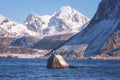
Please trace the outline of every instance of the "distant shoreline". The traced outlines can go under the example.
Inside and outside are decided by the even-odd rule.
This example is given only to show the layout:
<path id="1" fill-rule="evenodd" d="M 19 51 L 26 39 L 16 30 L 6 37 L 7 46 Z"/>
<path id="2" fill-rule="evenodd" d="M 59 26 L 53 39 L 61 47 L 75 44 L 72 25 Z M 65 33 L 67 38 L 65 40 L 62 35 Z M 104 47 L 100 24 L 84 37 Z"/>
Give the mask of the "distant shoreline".
<path id="1" fill-rule="evenodd" d="M 39 54 L 23 54 L 11 53 L 2 53 L 1 55 L 0 53 L 0 57 L 9 58 L 43 58 L 43 55 Z"/>
<path id="2" fill-rule="evenodd" d="M 49 58 L 44 56 L 45 55 L 39 54 L 25 54 L 11 53 L 0 53 L 0 58 Z M 120 60 L 120 57 L 93 57 L 89 58 L 82 58 L 76 60 Z M 67 59 L 70 60 L 75 60 L 73 59 Z"/>

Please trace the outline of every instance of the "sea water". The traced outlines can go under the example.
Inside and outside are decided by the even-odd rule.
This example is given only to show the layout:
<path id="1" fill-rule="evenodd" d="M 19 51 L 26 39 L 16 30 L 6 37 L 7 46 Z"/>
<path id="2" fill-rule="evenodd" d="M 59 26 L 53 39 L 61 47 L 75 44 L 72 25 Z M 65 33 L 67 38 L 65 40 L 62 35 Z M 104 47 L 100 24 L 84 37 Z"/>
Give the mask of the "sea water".
<path id="1" fill-rule="evenodd" d="M 27 59 L 9 58 L 0 58 L 0 80 L 120 80 L 120 61 L 118 60 L 67 60 L 68 63 L 73 66 L 75 66 L 78 68 L 64 69 L 47 69 L 46 67 L 47 63 L 47 59 Z"/>

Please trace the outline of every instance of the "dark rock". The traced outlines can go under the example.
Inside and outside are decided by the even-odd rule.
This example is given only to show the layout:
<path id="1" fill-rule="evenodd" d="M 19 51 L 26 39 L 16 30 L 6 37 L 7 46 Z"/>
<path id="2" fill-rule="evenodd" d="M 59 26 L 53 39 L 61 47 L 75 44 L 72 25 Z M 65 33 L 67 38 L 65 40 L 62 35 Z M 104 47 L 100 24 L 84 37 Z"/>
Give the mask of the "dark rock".
<path id="1" fill-rule="evenodd" d="M 12 41 L 11 44 L 13 46 L 20 46 L 24 47 L 27 46 L 27 38 L 25 37 L 20 37 L 22 38 L 18 38 Z"/>
<path id="2" fill-rule="evenodd" d="M 68 64 L 66 62 L 63 58 L 62 56 L 54 54 L 52 54 L 48 60 L 47 64 L 47 68 L 50 68 L 48 69 L 53 68 L 53 69 L 56 68 L 69 68 Z"/>

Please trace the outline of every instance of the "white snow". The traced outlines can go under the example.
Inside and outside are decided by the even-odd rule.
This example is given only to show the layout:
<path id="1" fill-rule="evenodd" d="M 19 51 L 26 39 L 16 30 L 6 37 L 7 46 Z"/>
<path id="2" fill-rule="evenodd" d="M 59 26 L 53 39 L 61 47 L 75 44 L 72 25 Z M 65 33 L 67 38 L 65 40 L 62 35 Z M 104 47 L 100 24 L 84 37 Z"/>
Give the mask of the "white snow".
<path id="1" fill-rule="evenodd" d="M 0 16 L 0 31 L 1 29 L 0 35 L 6 37 L 12 37 L 25 36 L 29 36 L 27 35 L 31 36 L 29 35 L 33 36 L 37 36 L 37 34 L 36 33 L 31 31 L 27 29 L 27 27 L 22 24 L 12 21 L 9 19 L 3 16 Z"/>
<path id="2" fill-rule="evenodd" d="M 72 57 L 77 58 L 82 57 L 82 55 L 85 57 L 90 57 L 95 56 L 100 54 L 102 49 L 106 44 L 104 43 L 107 43 L 107 40 L 112 37 L 114 33 L 117 33 L 115 32 L 119 29 L 120 21 L 120 15 L 119 17 L 120 8 L 119 10 L 120 4 L 120 0 L 102 0 L 101 3 L 100 3 L 96 13 L 95 14 L 95 15 L 92 20 L 85 29 L 80 32 L 74 36 L 67 42 L 59 48 L 53 51 L 54 53 L 58 53 L 64 55 L 62 56 L 71 58 Z M 113 48 L 115 45 L 111 43 Z M 119 38 L 117 35 L 117 40 L 119 40 Z M 105 47 L 109 46 L 108 48 L 110 47 L 109 44 Z M 111 49 L 112 48 L 108 49 L 111 50 Z M 114 55 L 113 52 L 112 54 Z M 114 57 L 113 55 L 112 57 Z M 117 57 L 119 57 L 118 55 Z M 67 11 L 66 12 L 67 14 Z M 114 40 L 113 41 L 114 43 Z"/>
<path id="3" fill-rule="evenodd" d="M 74 9 L 69 6 L 64 6 L 66 7 L 62 7 L 59 11 L 54 13 L 54 14 L 50 16 L 50 15 L 41 16 L 34 14 L 35 13 L 29 15 L 24 24 L 29 27 L 27 28 L 35 32 L 36 32 L 40 35 L 51 35 L 64 33 L 67 32 L 65 33 L 72 32 L 78 32 L 80 29 L 80 32 L 83 27 L 81 27 L 81 26 L 89 21 L 89 19 L 82 14 L 78 12 L 78 11 Z"/>
<path id="4" fill-rule="evenodd" d="M 28 29 L 38 33 L 39 34 L 43 34 L 42 30 L 43 32 L 43 29 L 46 29 L 48 25 L 49 19 L 52 17 L 48 15 L 40 16 L 34 13 L 33 13 L 29 15 L 24 24 L 28 27 Z"/>
<path id="5" fill-rule="evenodd" d="M 78 54 L 80 53 L 84 55 L 85 56 L 92 56 L 97 54 L 101 48 L 102 46 L 105 42 L 114 32 L 118 26 L 117 26 L 120 22 L 120 21 L 110 20 L 105 20 L 103 21 L 102 21 L 96 24 L 90 28 L 89 27 L 91 26 L 86 27 L 83 31 L 78 34 L 70 40 L 60 48 L 57 50 L 56 49 L 56 53 L 62 53 L 66 52 L 66 53 L 70 54 L 72 50 L 72 53 L 78 53 Z"/>
<path id="6" fill-rule="evenodd" d="M 73 32 L 71 31 L 76 32 L 78 32 L 82 25 L 88 22 L 90 20 L 82 14 L 76 10 L 72 8 L 69 6 L 64 6 L 66 7 L 62 7 L 59 11 L 54 14 L 54 17 L 53 15 L 49 23 L 49 25 L 48 32 L 46 33 L 51 33 L 52 32 L 56 34 L 56 33 L 63 32 Z"/>

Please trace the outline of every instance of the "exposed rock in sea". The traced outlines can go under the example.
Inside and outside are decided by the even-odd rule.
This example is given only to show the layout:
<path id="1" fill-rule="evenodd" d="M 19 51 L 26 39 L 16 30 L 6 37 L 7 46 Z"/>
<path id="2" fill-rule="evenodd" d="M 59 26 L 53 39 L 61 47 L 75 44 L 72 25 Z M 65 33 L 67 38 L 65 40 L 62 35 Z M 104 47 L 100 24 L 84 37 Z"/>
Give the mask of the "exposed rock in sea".
<path id="1" fill-rule="evenodd" d="M 67 63 L 63 58 L 62 56 L 58 55 L 54 54 L 56 55 L 52 54 L 49 58 L 47 64 L 47 68 L 50 68 L 48 69 L 53 68 L 68 68 L 69 67 Z"/>

